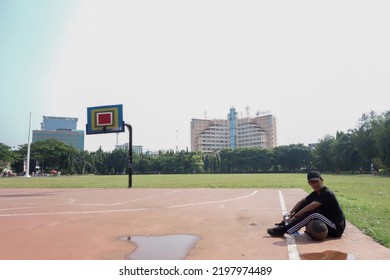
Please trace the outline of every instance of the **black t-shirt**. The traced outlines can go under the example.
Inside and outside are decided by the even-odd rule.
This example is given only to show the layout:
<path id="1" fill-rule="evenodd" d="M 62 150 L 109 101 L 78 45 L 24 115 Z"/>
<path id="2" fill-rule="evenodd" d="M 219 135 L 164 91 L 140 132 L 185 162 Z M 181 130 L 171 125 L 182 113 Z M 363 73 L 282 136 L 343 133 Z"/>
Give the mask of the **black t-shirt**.
<path id="1" fill-rule="evenodd" d="M 315 211 L 323 215 L 333 222 L 337 224 L 345 224 L 345 217 L 343 212 L 332 190 L 325 186 L 321 188 L 319 195 L 315 190 L 306 197 L 306 201 L 310 203 L 314 201 L 321 203 L 321 205 Z"/>

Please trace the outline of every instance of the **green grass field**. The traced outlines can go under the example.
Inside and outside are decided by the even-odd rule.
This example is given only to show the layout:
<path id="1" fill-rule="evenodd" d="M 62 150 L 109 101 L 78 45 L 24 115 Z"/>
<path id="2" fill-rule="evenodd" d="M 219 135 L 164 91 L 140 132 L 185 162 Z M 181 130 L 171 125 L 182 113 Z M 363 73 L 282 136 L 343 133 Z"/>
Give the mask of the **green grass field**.
<path id="1" fill-rule="evenodd" d="M 390 226 L 389 215 L 390 217 L 390 178 L 368 175 L 330 175 L 324 174 L 325 184 L 335 192 L 344 210 L 347 219 L 365 233 L 371 236 L 380 243 L 390 248 L 390 234 L 388 230 Z M 133 188 L 301 188 L 308 192 L 312 190 L 306 182 L 305 174 L 199 174 L 195 175 L 133 175 Z M 123 176 L 69 176 L 22 178 L 0 178 L 0 188 L 128 188 L 128 176 Z"/>

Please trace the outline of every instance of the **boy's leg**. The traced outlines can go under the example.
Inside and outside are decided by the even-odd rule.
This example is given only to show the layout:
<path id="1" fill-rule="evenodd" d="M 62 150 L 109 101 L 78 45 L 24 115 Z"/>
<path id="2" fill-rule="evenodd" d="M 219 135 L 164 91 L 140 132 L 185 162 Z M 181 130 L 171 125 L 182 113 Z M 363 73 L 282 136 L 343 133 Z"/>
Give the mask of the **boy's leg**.
<path id="1" fill-rule="evenodd" d="M 314 219 L 318 219 L 322 221 L 329 227 L 333 229 L 336 229 L 336 225 L 331 221 L 327 218 L 321 214 L 314 212 L 308 212 L 301 216 L 290 221 L 291 222 L 287 225 L 271 229 L 268 229 L 267 232 L 272 236 L 280 236 L 284 234 L 285 233 L 292 234 L 298 231 L 303 227 L 307 225 L 310 221 Z"/>

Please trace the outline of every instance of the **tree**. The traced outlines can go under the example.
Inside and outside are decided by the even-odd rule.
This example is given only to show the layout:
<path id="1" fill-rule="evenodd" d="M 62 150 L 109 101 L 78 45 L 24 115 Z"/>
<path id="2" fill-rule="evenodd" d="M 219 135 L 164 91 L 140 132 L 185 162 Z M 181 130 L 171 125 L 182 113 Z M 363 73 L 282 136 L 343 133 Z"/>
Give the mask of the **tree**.
<path id="1" fill-rule="evenodd" d="M 217 152 L 216 152 L 209 154 L 202 154 L 203 166 L 204 172 L 211 173 L 215 173 L 220 172 L 220 154 L 218 150 Z"/>
<path id="2" fill-rule="evenodd" d="M 105 161 L 108 154 L 107 153 L 103 151 L 101 147 L 99 147 L 99 148 L 96 152 L 92 152 L 91 155 L 91 159 L 93 167 L 93 170 L 94 174 L 97 174 L 101 175 L 108 174 L 108 171 L 106 166 L 105 165 Z"/>
<path id="3" fill-rule="evenodd" d="M 116 149 L 109 153 L 104 162 L 108 170 L 109 174 L 117 174 L 117 175 L 121 174 L 125 174 L 128 166 L 128 151 L 123 149 Z"/>
<path id="4" fill-rule="evenodd" d="M 334 144 L 335 140 L 336 139 L 332 136 L 328 135 L 323 138 L 325 139 L 320 140 L 318 144 L 316 144 L 314 149 L 312 152 L 313 167 L 314 167 L 319 170 L 324 171 L 330 171 L 334 170 L 334 167 L 331 153 L 331 149 Z"/>
<path id="5" fill-rule="evenodd" d="M 390 111 L 387 111 L 377 118 L 377 121 L 373 122 L 373 135 L 377 151 L 378 151 L 378 156 L 384 164 L 388 167 L 390 167 Z"/>
<path id="6" fill-rule="evenodd" d="M 79 150 L 74 156 L 73 167 L 77 174 L 83 174 L 94 173 L 94 169 L 93 162 L 92 154 L 87 151 L 83 150 Z"/>
<path id="7" fill-rule="evenodd" d="M 204 167 L 203 169 L 204 164 L 203 160 L 200 154 L 191 153 L 189 159 L 189 161 L 187 167 L 188 168 L 184 171 L 187 173 L 203 173 L 204 171 Z"/>
<path id="8" fill-rule="evenodd" d="M 270 149 L 257 149 L 255 155 L 255 161 L 256 167 L 254 168 L 258 171 L 263 172 L 268 172 L 272 170 L 273 165 L 272 165 L 274 158 L 274 151 Z"/>
<path id="9" fill-rule="evenodd" d="M 134 173 L 148 173 L 152 172 L 152 159 L 150 156 L 141 154 L 141 155 L 136 154 L 136 155 L 133 156 L 134 169 L 133 170 Z"/>
<path id="10" fill-rule="evenodd" d="M 235 165 L 233 161 L 234 158 L 233 153 L 231 149 L 222 149 L 219 154 L 220 158 L 220 168 L 221 172 L 228 172 L 226 173 L 233 172 L 234 170 L 234 165 Z"/>
<path id="11" fill-rule="evenodd" d="M 368 114 L 363 114 L 359 122 L 359 127 L 353 130 L 351 136 L 351 140 L 353 144 L 353 149 L 356 154 L 355 163 L 354 161 L 355 166 L 364 169 L 369 169 L 372 159 L 378 155 L 378 151 L 375 142 L 373 126 L 377 123 L 377 115 L 372 111 Z"/>
<path id="12" fill-rule="evenodd" d="M 3 169 L 7 167 L 12 164 L 15 160 L 17 156 L 16 155 L 12 150 L 11 147 L 8 146 L 2 143 L 0 143 L 0 174 L 3 170 Z"/>
<path id="13" fill-rule="evenodd" d="M 311 153 L 308 147 L 307 147 L 302 144 L 293 144 L 286 146 L 281 146 L 274 148 L 274 155 L 275 153 L 274 162 L 275 166 L 279 166 L 281 169 L 281 171 L 295 172 L 299 172 L 302 168 L 305 169 L 309 169 L 310 165 Z"/>
<path id="14" fill-rule="evenodd" d="M 38 163 L 41 171 L 47 173 L 54 169 L 55 170 L 60 171 L 66 174 L 72 174 L 72 168 L 74 163 L 73 159 L 77 153 L 77 149 L 71 145 L 69 145 L 52 138 L 31 143 L 31 162 Z M 35 171 L 36 164 L 29 165 L 33 167 L 31 171 Z"/>
<path id="15" fill-rule="evenodd" d="M 342 132 L 337 132 L 335 140 L 332 144 L 331 151 L 333 166 L 338 170 L 344 170 L 344 171 L 356 169 L 354 162 L 354 156 L 355 154 L 352 143 L 352 136 L 351 132 L 346 133 Z"/>

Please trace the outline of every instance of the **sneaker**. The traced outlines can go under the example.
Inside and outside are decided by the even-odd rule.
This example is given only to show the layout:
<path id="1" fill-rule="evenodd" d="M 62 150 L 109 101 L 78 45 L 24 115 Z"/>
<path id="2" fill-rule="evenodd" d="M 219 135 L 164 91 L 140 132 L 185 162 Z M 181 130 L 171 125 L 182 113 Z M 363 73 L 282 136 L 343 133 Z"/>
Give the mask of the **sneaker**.
<path id="1" fill-rule="evenodd" d="M 281 227 L 286 225 L 285 221 L 283 221 L 279 223 L 275 223 L 275 226 Z"/>
<path id="2" fill-rule="evenodd" d="M 267 229 L 267 233 L 271 236 L 276 237 L 281 236 L 279 237 L 284 236 L 284 232 L 285 233 L 280 227 L 274 227 L 276 228 L 271 228 Z"/>

